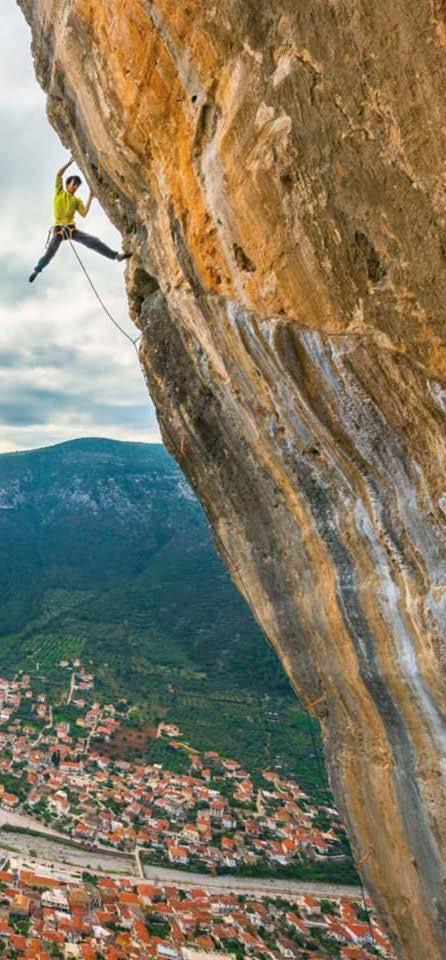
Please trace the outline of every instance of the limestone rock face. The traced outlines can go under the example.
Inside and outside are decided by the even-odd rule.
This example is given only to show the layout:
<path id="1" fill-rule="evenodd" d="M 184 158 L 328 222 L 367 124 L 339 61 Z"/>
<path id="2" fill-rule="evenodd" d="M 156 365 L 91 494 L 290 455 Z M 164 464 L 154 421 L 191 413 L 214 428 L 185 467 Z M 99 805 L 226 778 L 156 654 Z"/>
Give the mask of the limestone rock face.
<path id="1" fill-rule="evenodd" d="M 446 5 L 437 0 L 182 0 L 17 0 L 32 27 L 37 76 L 48 93 L 49 117 L 134 254 L 127 276 L 131 315 L 143 334 L 141 356 L 166 443 L 194 485 L 208 513 L 219 549 L 301 695 L 322 720 L 331 780 L 367 884 L 403 960 L 441 960 L 446 952 L 445 824 L 446 724 L 445 646 L 446 382 L 445 304 L 446 300 Z"/>

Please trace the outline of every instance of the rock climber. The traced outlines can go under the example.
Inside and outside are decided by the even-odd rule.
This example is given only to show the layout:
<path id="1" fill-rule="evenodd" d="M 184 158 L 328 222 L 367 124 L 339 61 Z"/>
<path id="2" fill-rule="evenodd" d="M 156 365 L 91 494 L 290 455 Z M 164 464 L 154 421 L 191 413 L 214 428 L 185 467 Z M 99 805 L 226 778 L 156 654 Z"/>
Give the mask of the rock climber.
<path id="1" fill-rule="evenodd" d="M 88 215 L 93 199 L 91 190 L 86 204 L 75 194 L 83 182 L 76 174 L 68 177 L 64 189 L 63 176 L 74 161 L 71 157 L 69 162 L 57 172 L 56 179 L 54 205 L 55 225 L 51 228 L 45 253 L 38 262 L 29 278 L 31 284 L 43 269 L 47 266 L 57 253 L 62 242 L 67 239 L 80 243 L 109 259 L 121 262 L 131 257 L 131 253 L 119 253 L 111 249 L 99 239 L 77 229 L 75 222 L 75 216 L 78 212 L 83 218 Z"/>

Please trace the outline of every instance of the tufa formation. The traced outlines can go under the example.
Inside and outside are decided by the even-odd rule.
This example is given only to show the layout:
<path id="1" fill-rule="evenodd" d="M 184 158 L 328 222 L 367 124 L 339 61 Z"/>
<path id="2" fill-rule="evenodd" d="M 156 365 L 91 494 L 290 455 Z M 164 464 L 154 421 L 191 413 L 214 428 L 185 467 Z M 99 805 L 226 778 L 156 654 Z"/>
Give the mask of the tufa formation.
<path id="1" fill-rule="evenodd" d="M 134 255 L 128 270 L 129 311 L 142 334 L 141 357 L 166 445 L 180 463 L 206 509 L 220 553 L 283 662 L 296 689 L 322 722 L 331 781 L 367 886 L 403 960 L 441 960 L 446 952 L 445 792 L 446 698 L 445 670 L 446 374 L 445 314 L 446 290 L 446 5 L 440 0 L 274 0 L 17 0 L 31 26 L 37 77 L 48 94 L 49 119 L 89 177 L 91 186 Z"/>

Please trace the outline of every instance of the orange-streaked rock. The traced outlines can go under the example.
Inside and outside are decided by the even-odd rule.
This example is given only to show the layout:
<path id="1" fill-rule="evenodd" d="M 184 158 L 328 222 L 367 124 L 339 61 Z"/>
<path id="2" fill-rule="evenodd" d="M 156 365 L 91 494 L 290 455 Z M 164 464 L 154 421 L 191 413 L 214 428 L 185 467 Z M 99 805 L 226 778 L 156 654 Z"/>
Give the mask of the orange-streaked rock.
<path id="1" fill-rule="evenodd" d="M 143 333 L 141 355 L 166 442 L 197 489 L 212 524 L 219 549 L 302 696 L 323 723 L 331 778 L 365 879 L 403 960 L 441 960 L 446 940 L 445 840 L 446 712 L 445 666 L 446 360 L 446 187 L 445 21 L 440 2 L 368 3 L 363 0 L 278 0 L 274 5 L 252 0 L 18 0 L 33 28 L 37 75 L 48 92 L 49 117 L 86 172 L 97 195 L 135 253 L 127 273 L 131 314 Z"/>

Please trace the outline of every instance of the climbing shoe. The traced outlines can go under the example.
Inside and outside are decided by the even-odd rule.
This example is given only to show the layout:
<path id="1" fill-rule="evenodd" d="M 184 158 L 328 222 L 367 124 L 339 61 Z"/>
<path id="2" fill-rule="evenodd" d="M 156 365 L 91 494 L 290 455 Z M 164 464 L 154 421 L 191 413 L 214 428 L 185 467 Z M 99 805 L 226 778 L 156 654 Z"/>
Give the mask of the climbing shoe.
<path id="1" fill-rule="evenodd" d="M 29 282 L 32 283 L 34 282 L 38 275 L 39 271 L 35 270 L 31 273 L 31 274 L 29 278 Z"/>
<path id="2" fill-rule="evenodd" d="M 131 252 L 124 252 L 119 254 L 118 253 L 117 258 L 116 258 L 118 262 L 121 262 L 128 259 L 133 256 Z"/>

